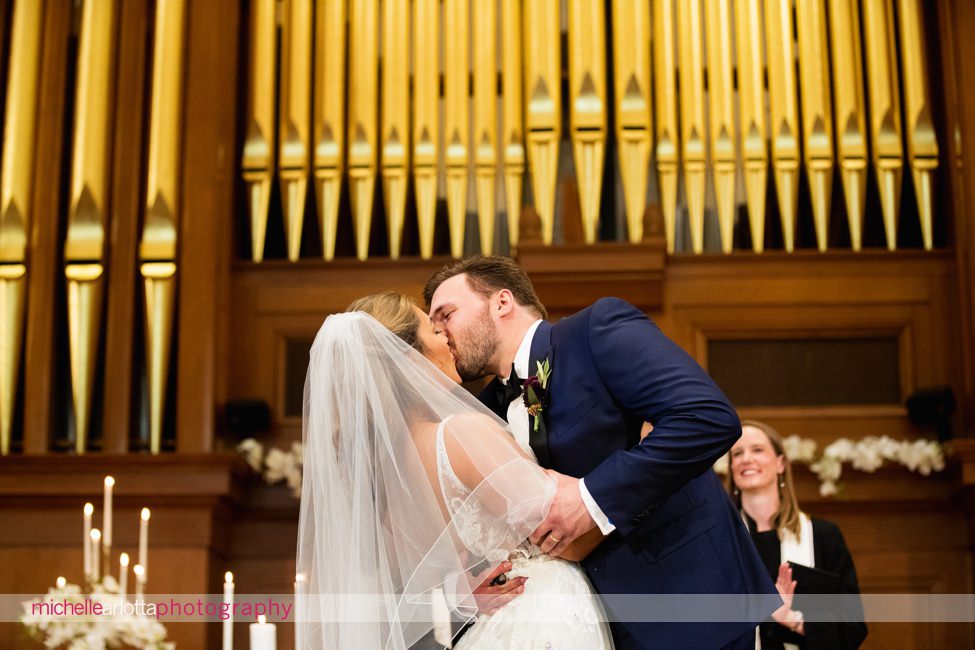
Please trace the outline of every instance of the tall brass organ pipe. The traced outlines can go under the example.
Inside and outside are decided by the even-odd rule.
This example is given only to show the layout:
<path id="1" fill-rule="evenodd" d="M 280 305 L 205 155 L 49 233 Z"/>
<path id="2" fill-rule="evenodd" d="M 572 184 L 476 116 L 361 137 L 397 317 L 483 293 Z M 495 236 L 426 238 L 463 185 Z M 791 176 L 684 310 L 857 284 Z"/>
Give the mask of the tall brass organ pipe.
<path id="1" fill-rule="evenodd" d="M 76 94 L 76 113 L 74 127 L 68 221 L 64 250 L 67 289 L 69 346 L 73 410 L 75 421 L 75 451 L 80 454 L 85 452 L 88 441 L 92 400 L 101 328 L 106 258 L 105 243 L 108 220 L 108 196 L 110 169 L 111 131 L 115 46 L 116 3 L 112 0 L 101 2 L 86 2 L 82 7 Z"/>
<path id="2" fill-rule="evenodd" d="M 28 235 L 31 225 L 31 196 L 34 178 L 34 158 L 42 20 L 45 3 L 41 1 L 21 0 L 14 5 L 11 37 L 2 158 L 0 169 L 0 455 L 7 455 L 10 450 L 23 340 L 28 271 Z"/>
<path id="3" fill-rule="evenodd" d="M 183 61 L 185 22 L 185 0 L 157 0 L 153 57 L 152 88 L 147 179 L 147 202 L 139 254 L 145 293 L 145 332 L 146 360 L 149 406 L 150 452 L 156 455 L 160 452 L 176 293 L 176 249 L 180 211 L 179 190 L 179 171 L 181 156 L 181 121 Z"/>

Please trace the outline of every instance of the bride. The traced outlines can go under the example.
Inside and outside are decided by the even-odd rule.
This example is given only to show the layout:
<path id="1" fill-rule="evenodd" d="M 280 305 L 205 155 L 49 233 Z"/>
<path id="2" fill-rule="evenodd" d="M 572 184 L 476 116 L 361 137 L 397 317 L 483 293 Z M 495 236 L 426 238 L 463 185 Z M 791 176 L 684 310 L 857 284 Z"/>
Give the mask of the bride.
<path id="1" fill-rule="evenodd" d="M 519 447 L 504 423 L 462 388 L 444 335 L 434 330 L 427 316 L 406 296 L 389 292 L 357 300 L 346 313 L 327 317 L 312 346 L 304 396 L 304 471 L 298 537 L 297 571 L 305 576 L 307 588 L 298 621 L 302 648 L 381 648 L 405 650 L 433 630 L 438 641 L 449 643 L 450 609 L 455 623 L 475 622 L 454 646 L 466 650 L 505 648 L 612 649 L 612 640 L 599 601 L 578 564 L 542 554 L 526 537 L 544 520 L 556 483 L 537 465 L 530 451 Z M 510 567 L 496 583 L 507 580 L 507 586 L 487 588 L 488 593 L 508 592 L 500 600 L 509 602 L 499 609 L 484 605 L 482 580 Z M 580 560 L 589 550 L 584 539 L 565 556 Z M 484 569 L 501 566 L 491 574 Z"/>

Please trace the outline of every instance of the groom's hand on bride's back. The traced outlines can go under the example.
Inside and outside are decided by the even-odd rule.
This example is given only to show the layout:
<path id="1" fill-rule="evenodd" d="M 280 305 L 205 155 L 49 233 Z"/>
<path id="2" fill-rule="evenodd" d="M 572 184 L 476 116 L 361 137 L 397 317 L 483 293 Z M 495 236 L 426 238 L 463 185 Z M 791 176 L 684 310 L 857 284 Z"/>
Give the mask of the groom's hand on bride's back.
<path id="1" fill-rule="evenodd" d="M 499 577 L 512 569 L 510 561 L 504 561 L 490 571 L 485 572 L 484 576 L 475 576 L 484 578 L 479 585 L 473 592 L 478 609 L 478 613 L 489 615 L 494 613 L 524 592 L 524 586 L 528 578 L 523 576 L 506 579 L 500 584 L 494 584 Z"/>

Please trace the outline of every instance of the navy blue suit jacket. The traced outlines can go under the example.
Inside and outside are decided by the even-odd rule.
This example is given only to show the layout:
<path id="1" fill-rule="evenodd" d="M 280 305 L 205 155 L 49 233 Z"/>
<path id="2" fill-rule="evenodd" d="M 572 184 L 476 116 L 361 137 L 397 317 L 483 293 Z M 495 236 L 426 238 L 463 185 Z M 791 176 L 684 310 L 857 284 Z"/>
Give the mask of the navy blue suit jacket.
<path id="1" fill-rule="evenodd" d="M 608 298 L 556 323 L 541 322 L 532 342 L 529 371 L 534 375 L 537 361 L 550 360 L 549 402 L 543 411 L 548 449 L 534 449 L 541 462 L 562 473 L 585 479 L 586 488 L 617 529 L 582 563 L 599 594 L 776 594 L 775 588 L 733 504 L 710 467 L 742 434 L 735 409 L 702 368 L 636 308 L 620 299 Z M 743 636 L 778 605 L 772 603 L 760 612 L 750 610 L 755 620 L 719 623 L 623 622 L 612 626 L 620 647 L 675 648 L 719 648 Z M 499 404 L 494 381 L 480 396 L 486 405 L 505 419 L 507 406 Z M 653 431 L 641 442 L 639 437 L 643 422 L 653 423 Z M 613 615 L 613 601 L 605 602 Z"/>

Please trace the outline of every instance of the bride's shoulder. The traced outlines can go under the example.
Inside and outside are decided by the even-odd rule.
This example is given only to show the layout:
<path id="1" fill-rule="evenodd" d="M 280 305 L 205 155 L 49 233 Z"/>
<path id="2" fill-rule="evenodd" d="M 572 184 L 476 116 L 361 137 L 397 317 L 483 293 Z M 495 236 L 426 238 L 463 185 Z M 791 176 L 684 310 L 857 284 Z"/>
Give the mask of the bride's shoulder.
<path id="1" fill-rule="evenodd" d="M 492 431 L 499 431 L 503 429 L 503 423 L 493 416 L 473 411 L 455 414 L 444 420 L 445 431 L 454 434 L 464 434 L 468 432 L 491 430 Z"/>

